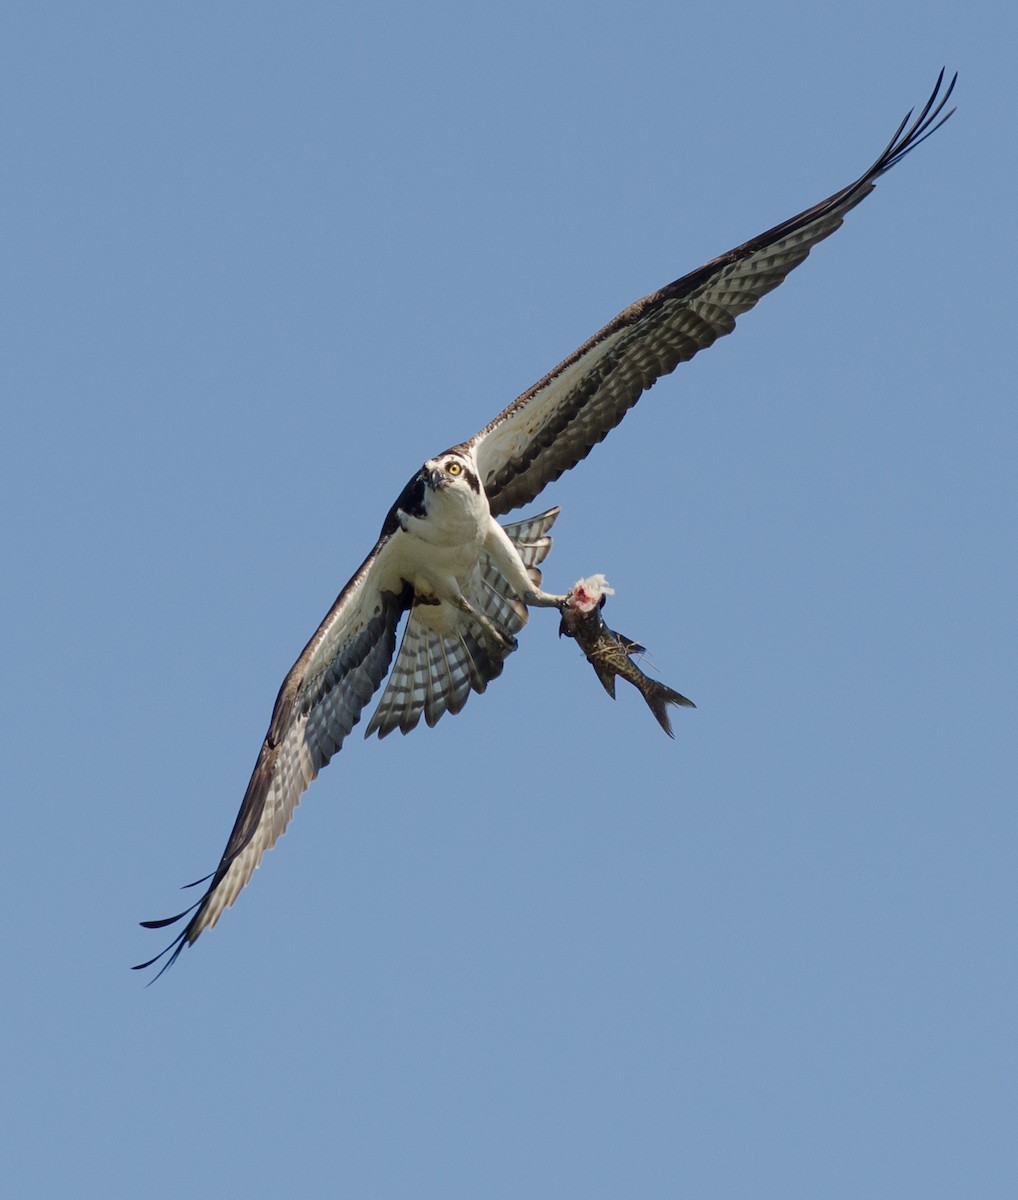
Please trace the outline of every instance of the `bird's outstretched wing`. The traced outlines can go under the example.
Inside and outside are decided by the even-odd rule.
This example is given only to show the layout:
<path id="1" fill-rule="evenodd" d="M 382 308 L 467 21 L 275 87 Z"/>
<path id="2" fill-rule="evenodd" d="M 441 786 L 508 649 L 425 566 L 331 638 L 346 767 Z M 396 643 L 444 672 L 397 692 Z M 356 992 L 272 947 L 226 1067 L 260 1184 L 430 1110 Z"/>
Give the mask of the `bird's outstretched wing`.
<path id="1" fill-rule="evenodd" d="M 944 73 L 942 69 L 931 96 L 914 120 L 910 110 L 878 160 L 857 180 L 821 202 L 631 305 L 465 444 L 474 450 L 493 515 L 499 515 L 531 501 L 550 483 L 585 457 L 619 422 L 647 388 L 735 327 L 735 320 L 781 283 L 808 255 L 812 247 L 838 230 L 846 214 L 873 190 L 876 180 L 946 121 L 953 111 L 941 115 L 958 77 L 953 77 L 941 95 Z"/>
<path id="2" fill-rule="evenodd" d="M 387 672 L 394 650 L 399 619 L 412 603 L 410 589 L 400 583 L 388 560 L 393 530 L 391 516 L 377 545 L 344 589 L 283 682 L 261 750 L 221 861 L 212 875 L 196 882 L 209 885 L 195 905 L 174 917 L 141 923 L 149 928 L 164 928 L 192 914 L 182 932 L 164 951 L 135 969 L 143 969 L 170 955 L 159 973 L 173 963 L 185 945 L 193 943 L 204 929 L 211 928 L 249 880 L 264 853 L 282 836 L 305 789 L 341 746 Z"/>

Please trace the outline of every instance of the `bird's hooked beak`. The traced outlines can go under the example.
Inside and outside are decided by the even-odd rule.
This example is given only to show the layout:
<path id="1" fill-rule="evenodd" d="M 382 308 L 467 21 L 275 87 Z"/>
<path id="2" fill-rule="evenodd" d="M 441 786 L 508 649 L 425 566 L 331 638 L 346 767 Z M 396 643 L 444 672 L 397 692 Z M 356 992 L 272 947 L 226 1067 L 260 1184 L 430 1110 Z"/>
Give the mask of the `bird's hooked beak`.
<path id="1" fill-rule="evenodd" d="M 422 474 L 426 483 L 432 491 L 437 491 L 444 487 L 447 481 L 445 475 L 438 467 L 431 468 L 423 467 Z"/>

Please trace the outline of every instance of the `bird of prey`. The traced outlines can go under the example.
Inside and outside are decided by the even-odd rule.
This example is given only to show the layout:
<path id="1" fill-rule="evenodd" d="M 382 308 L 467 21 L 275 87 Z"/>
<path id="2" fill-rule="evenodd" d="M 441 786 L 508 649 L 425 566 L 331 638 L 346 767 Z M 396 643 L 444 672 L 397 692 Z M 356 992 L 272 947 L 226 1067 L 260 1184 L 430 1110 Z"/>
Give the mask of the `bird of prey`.
<path id="1" fill-rule="evenodd" d="M 408 482 L 385 518 L 378 541 L 344 588 L 282 683 L 268 729 L 228 842 L 219 863 L 199 900 L 178 916 L 142 924 L 157 929 L 190 917 L 174 941 L 139 970 L 169 955 L 161 973 L 233 903 L 266 852 L 283 833 L 302 794 L 338 750 L 390 670 L 401 620 L 407 618 L 396 661 L 365 734 L 408 733 L 423 717 L 428 725 L 462 709 L 468 697 L 499 675 L 532 606 L 560 607 L 566 598 L 542 591 L 539 566 L 550 548 L 548 533 L 558 509 L 504 527 L 495 518 L 534 500 L 548 484 L 582 460 L 656 381 L 734 329 L 736 320 L 779 284 L 874 188 L 876 181 L 948 119 L 945 109 L 957 76 L 943 89 L 944 71 L 919 115 L 907 114 L 884 151 L 858 179 L 820 202 L 631 305 L 469 439 L 427 460 Z"/>

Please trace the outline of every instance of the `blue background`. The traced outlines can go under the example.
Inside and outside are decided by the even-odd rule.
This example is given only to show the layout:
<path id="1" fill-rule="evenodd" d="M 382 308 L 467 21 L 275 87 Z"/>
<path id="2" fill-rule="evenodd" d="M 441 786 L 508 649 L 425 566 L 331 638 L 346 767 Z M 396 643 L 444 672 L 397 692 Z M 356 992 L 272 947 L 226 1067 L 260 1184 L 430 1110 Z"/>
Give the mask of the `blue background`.
<path id="1" fill-rule="evenodd" d="M 3 464 L 4 1023 L 4 1188 L 17 1197 L 664 1197 L 1013 1197 L 1016 1185 L 1015 696 L 1015 18 L 1002 7 L 918 3 L 543 3 L 512 4 L 6 3 L 0 22 Z M 356 730 L 234 909 L 152 988 L 126 969 L 164 944 L 134 923 L 181 907 L 177 886 L 212 869 L 221 853 L 284 673 L 374 539 L 387 508 L 420 460 L 473 432 L 629 302 L 837 189 L 865 169 L 944 64 L 961 71 L 957 114 L 728 338 L 657 386 L 601 448 L 530 507 L 563 506 L 545 580 L 556 591 L 599 569 L 616 585 L 609 621 L 647 644 L 662 678 L 697 700 L 668 741 L 629 687 L 613 706 L 552 615 L 536 611 L 504 676 L 436 729 L 364 744 Z"/>

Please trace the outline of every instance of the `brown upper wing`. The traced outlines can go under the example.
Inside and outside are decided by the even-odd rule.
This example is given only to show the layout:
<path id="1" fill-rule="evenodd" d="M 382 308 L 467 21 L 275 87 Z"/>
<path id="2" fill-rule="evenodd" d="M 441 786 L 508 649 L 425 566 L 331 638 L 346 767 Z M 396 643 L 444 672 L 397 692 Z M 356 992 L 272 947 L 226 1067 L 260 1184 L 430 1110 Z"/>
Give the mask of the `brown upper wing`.
<path id="1" fill-rule="evenodd" d="M 956 74 L 941 95 L 943 69 L 929 99 L 915 120 L 909 111 L 880 157 L 859 179 L 821 202 L 633 304 L 494 419 L 466 444 L 474 449 L 493 514 L 498 515 L 531 501 L 550 483 L 581 460 L 619 422 L 647 388 L 735 327 L 735 320 L 781 283 L 819 242 L 839 228 L 846 214 L 872 191 L 876 181 L 952 115 L 941 114 L 954 87 Z"/>

